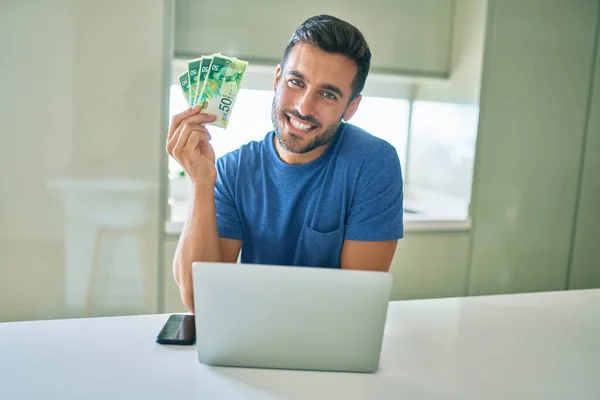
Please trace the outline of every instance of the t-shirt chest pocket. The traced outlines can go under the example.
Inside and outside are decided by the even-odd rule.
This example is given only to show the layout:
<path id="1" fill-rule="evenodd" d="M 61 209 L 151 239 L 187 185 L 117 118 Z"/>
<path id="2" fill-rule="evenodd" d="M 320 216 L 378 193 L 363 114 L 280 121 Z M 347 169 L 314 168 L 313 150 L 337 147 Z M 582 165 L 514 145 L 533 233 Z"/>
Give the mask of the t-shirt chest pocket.
<path id="1" fill-rule="evenodd" d="M 340 259 L 345 233 L 345 216 L 346 208 L 345 193 L 339 187 L 331 184 L 331 179 L 322 179 L 318 188 L 314 188 L 306 208 L 297 243 L 294 264 L 306 266 L 336 268 L 340 268 Z"/>
<path id="2" fill-rule="evenodd" d="M 302 266 L 336 268 L 340 268 L 340 257 L 344 239 L 344 227 L 343 225 L 334 230 L 325 232 L 318 231 L 305 224 L 301 230 L 298 240 L 295 256 L 294 264 Z"/>

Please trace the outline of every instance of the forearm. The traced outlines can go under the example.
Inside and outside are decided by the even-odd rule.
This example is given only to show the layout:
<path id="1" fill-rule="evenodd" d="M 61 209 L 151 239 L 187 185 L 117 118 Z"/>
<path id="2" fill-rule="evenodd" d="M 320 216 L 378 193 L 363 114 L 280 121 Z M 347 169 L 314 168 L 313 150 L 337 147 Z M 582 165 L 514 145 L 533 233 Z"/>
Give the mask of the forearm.
<path id="1" fill-rule="evenodd" d="M 205 185 L 192 189 L 193 196 L 190 206 L 188 218 L 183 228 L 173 262 L 173 275 L 179 287 L 184 306 L 193 312 L 193 296 L 192 263 L 196 261 L 211 261 L 220 262 L 221 258 L 217 226 L 214 193 L 214 185 Z"/>

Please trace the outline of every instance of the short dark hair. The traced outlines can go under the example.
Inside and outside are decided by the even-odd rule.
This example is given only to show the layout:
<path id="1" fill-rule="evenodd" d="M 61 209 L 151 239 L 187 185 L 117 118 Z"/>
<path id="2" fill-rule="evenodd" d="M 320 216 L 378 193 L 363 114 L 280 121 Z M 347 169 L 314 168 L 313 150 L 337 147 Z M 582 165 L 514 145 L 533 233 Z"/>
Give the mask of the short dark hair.
<path id="1" fill-rule="evenodd" d="M 344 55 L 355 62 L 357 67 L 357 74 L 352 85 L 352 94 L 351 99 L 360 94 L 364 87 L 367 76 L 370 68 L 371 54 L 369 47 L 362 33 L 353 25 L 336 17 L 328 15 L 317 15 L 306 20 L 296 29 L 284 51 L 281 63 L 282 69 L 285 64 L 292 48 L 299 43 L 308 43 L 326 52 Z"/>

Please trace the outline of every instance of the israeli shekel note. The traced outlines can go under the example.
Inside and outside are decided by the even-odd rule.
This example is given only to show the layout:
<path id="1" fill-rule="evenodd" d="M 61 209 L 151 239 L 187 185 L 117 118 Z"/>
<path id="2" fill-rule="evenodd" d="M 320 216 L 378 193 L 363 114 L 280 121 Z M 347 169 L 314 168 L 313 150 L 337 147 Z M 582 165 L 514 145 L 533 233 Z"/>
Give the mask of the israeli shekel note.
<path id="1" fill-rule="evenodd" d="M 189 95 L 191 107 L 196 104 L 195 99 L 195 95 L 197 91 L 197 87 L 199 82 L 199 73 L 202 57 L 198 58 L 188 61 L 189 85 Z"/>
<path id="2" fill-rule="evenodd" d="M 194 104 L 199 104 L 201 99 L 202 91 L 204 87 L 213 58 L 213 54 L 209 56 L 201 56 L 202 60 L 200 66 L 199 72 L 198 83 L 196 92 L 192 92 L 194 100 Z"/>
<path id="3" fill-rule="evenodd" d="M 188 71 L 186 71 L 180 75 L 179 76 L 180 87 L 181 87 L 184 96 L 189 107 L 190 105 L 191 107 L 190 85 L 189 79 L 189 75 Z"/>
<path id="4" fill-rule="evenodd" d="M 231 58 L 220 55 L 214 55 L 206 81 L 203 88 L 199 105 L 202 107 L 204 113 L 216 115 L 217 119 L 211 124 L 219 127 L 226 128 L 239 90 L 244 73 L 248 64 L 246 61 Z"/>

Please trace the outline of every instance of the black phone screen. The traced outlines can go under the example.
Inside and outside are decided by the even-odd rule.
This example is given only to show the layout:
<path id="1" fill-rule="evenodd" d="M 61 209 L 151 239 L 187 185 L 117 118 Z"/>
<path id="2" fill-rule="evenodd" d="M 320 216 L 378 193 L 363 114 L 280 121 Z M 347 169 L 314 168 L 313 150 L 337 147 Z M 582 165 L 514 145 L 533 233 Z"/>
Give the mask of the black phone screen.
<path id="1" fill-rule="evenodd" d="M 162 344 L 185 345 L 190 345 L 194 344 L 196 340 L 195 321 L 194 315 L 184 314 L 175 314 L 170 316 L 157 336 L 156 342 Z"/>

